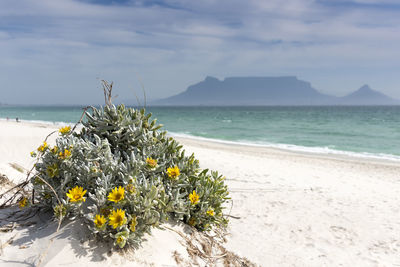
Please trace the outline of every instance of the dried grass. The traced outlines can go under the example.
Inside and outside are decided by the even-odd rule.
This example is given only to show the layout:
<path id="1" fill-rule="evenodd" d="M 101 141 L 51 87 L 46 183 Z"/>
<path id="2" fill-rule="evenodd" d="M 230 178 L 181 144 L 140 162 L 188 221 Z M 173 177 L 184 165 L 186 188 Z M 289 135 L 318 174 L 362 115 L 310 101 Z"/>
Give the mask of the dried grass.
<path id="1" fill-rule="evenodd" d="M 240 267 L 256 267 L 257 265 L 251 262 L 251 261 L 232 252 L 227 250 L 224 246 L 226 233 L 221 229 L 214 230 L 213 235 L 206 233 L 197 231 L 195 228 L 192 228 L 189 234 L 186 234 L 166 226 L 165 228 L 175 232 L 184 239 L 183 245 L 185 245 L 191 261 L 189 262 L 185 262 L 178 252 L 174 251 L 173 256 L 178 266 L 202 266 L 199 262 L 203 262 L 207 266 L 217 266 Z"/>

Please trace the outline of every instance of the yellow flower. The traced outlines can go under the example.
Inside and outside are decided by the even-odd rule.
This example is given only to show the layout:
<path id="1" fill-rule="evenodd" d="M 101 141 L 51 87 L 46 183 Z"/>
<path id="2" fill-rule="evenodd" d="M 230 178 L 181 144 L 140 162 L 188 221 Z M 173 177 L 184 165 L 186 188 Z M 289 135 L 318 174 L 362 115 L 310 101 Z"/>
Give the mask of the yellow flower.
<path id="1" fill-rule="evenodd" d="M 114 229 L 125 224 L 126 222 L 125 213 L 126 212 L 120 209 L 118 209 L 112 211 L 110 216 L 109 217 L 109 223 Z"/>
<path id="2" fill-rule="evenodd" d="M 106 218 L 102 215 L 97 214 L 95 217 L 94 222 L 94 223 L 97 228 L 101 228 L 105 225 L 106 221 Z"/>
<path id="3" fill-rule="evenodd" d="M 132 184 L 128 184 L 126 187 L 126 189 L 129 193 L 134 194 L 136 191 L 136 189 L 134 185 Z"/>
<path id="4" fill-rule="evenodd" d="M 116 244 L 121 248 L 123 248 L 125 245 L 127 240 L 128 234 L 128 232 L 127 231 L 123 231 L 118 233 L 115 235 L 116 240 L 115 243 Z"/>
<path id="5" fill-rule="evenodd" d="M 48 147 L 48 145 L 45 141 L 43 144 L 44 145 L 39 146 L 37 150 L 40 152 L 44 152 Z"/>
<path id="6" fill-rule="evenodd" d="M 136 216 L 132 218 L 130 225 L 130 230 L 133 232 L 135 232 L 137 223 L 137 219 Z"/>
<path id="7" fill-rule="evenodd" d="M 65 149 L 64 152 L 64 156 L 63 154 L 64 158 L 68 158 L 72 155 L 71 154 L 70 150 Z"/>
<path id="8" fill-rule="evenodd" d="M 51 149 L 51 151 L 53 154 L 57 154 L 58 150 L 58 148 L 59 147 L 55 146 Z"/>
<path id="9" fill-rule="evenodd" d="M 194 189 L 193 191 L 190 195 L 189 193 L 189 198 L 192 204 L 194 204 L 194 205 L 198 203 L 199 201 L 199 196 Z"/>
<path id="10" fill-rule="evenodd" d="M 124 244 L 125 238 L 122 236 L 118 236 L 120 237 L 117 237 L 116 243 L 122 248 L 123 246 L 123 242 Z"/>
<path id="11" fill-rule="evenodd" d="M 65 149 L 64 152 L 59 152 L 59 158 L 61 159 L 65 159 L 70 157 L 71 156 L 71 152 L 69 150 Z"/>
<path id="12" fill-rule="evenodd" d="M 90 168 L 90 171 L 93 173 L 97 173 L 98 171 L 97 167 L 94 167 L 94 166 Z"/>
<path id="13" fill-rule="evenodd" d="M 60 128 L 59 131 L 62 135 L 68 134 L 70 132 L 71 128 L 70 126 L 67 126 Z"/>
<path id="14" fill-rule="evenodd" d="M 148 167 L 153 168 L 155 168 L 157 165 L 157 160 L 154 159 L 150 157 L 151 158 L 147 157 L 146 162 Z"/>
<path id="15" fill-rule="evenodd" d="M 124 195 L 125 189 L 122 187 L 120 185 L 118 189 L 116 186 L 108 196 L 108 200 L 113 202 L 117 203 L 122 200 L 124 199 Z"/>
<path id="16" fill-rule="evenodd" d="M 215 214 L 213 209 L 211 208 L 209 208 L 207 212 L 208 215 L 213 216 L 215 215 L 213 214 Z"/>
<path id="17" fill-rule="evenodd" d="M 30 152 L 31 157 L 36 157 L 36 155 L 35 151 L 31 151 L 33 152 Z"/>
<path id="18" fill-rule="evenodd" d="M 59 172 L 58 165 L 55 163 L 47 167 L 47 171 L 46 171 L 49 177 L 52 178 L 56 176 L 58 176 Z"/>
<path id="19" fill-rule="evenodd" d="M 86 198 L 83 197 L 87 191 L 88 190 L 83 190 L 83 187 L 82 187 L 77 186 L 71 189 L 70 189 L 68 193 L 66 193 L 67 197 L 69 197 L 70 201 L 73 202 L 77 202 L 86 201 Z"/>
<path id="20" fill-rule="evenodd" d="M 21 209 L 25 207 L 27 204 L 27 198 L 24 197 L 24 198 L 19 201 L 19 208 L 21 208 Z"/>
<path id="21" fill-rule="evenodd" d="M 167 169 L 167 173 L 170 178 L 175 179 L 180 175 L 180 171 L 178 167 L 179 166 L 174 166 L 173 168 L 169 168 Z"/>

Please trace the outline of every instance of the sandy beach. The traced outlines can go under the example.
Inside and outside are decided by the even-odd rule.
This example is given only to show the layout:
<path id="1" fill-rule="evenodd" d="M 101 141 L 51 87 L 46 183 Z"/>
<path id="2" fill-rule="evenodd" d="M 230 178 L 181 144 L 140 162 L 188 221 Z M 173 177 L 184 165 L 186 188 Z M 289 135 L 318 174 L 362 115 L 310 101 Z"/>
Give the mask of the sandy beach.
<path id="1" fill-rule="evenodd" d="M 317 154 L 294 152 L 262 147 L 235 145 L 178 137 L 188 152 L 193 152 L 200 161 L 201 167 L 216 170 L 225 175 L 232 202 L 225 212 L 233 216 L 228 227 L 225 248 L 261 266 L 400 266 L 400 162 Z M 108 254 L 100 248 L 91 250 L 90 243 L 84 241 L 77 225 L 69 223 L 58 233 L 54 233 L 57 226 L 54 222 L 49 222 L 44 226 L 20 226 L 13 230 L 0 232 L 1 251 L 0 266 L 36 266 L 39 261 L 42 266 L 97 266 L 101 264 L 108 266 L 179 266 L 173 255 L 176 250 L 184 260 L 188 258 L 182 237 L 172 230 L 182 230 L 182 226 L 176 226 L 171 230 L 155 230 L 141 248 L 129 255 Z M 39 146 L 47 135 L 59 127 L 41 124 L 0 121 L 0 174 L 5 174 L 14 184 L 22 181 L 27 176 L 15 170 L 10 164 L 15 164 L 29 170 L 34 162 L 28 154 Z M 0 214 L 3 228 L 10 211 L 2 210 Z M 40 260 L 39 252 L 47 249 L 46 255 Z M 49 248 L 47 244 L 52 237 L 57 237 Z M 54 136 L 48 142 L 54 142 Z M 6 242 L 13 237 L 13 242 Z"/>

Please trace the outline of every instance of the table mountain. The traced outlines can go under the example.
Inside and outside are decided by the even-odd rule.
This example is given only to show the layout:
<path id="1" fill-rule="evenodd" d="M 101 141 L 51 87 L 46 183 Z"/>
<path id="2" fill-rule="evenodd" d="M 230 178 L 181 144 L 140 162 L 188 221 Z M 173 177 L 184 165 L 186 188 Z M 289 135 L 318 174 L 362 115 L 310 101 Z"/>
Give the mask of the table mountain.
<path id="1" fill-rule="evenodd" d="M 400 102 L 371 89 L 367 86 L 363 86 L 357 91 L 344 97 L 337 97 L 324 94 L 313 88 L 309 82 L 300 80 L 293 76 L 273 77 L 229 77 L 221 81 L 214 77 L 207 76 L 205 80 L 193 85 L 189 86 L 186 91 L 171 97 L 152 102 L 153 105 L 183 105 L 187 106 L 194 105 L 218 106 L 223 105 L 227 106 L 238 105 L 341 105 L 385 105 L 400 104 Z"/>

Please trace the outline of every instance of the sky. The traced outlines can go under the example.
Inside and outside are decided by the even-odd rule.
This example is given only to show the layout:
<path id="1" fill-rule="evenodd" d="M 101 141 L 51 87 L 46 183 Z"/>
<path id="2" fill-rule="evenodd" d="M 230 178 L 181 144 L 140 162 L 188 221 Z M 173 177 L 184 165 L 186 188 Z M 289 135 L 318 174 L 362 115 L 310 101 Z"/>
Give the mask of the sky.
<path id="1" fill-rule="evenodd" d="M 79 105 L 102 103 L 101 79 L 114 82 L 114 95 L 118 95 L 117 102 L 132 101 L 141 96 L 143 86 L 148 100 L 162 98 L 184 91 L 189 85 L 199 82 L 209 75 L 221 79 L 234 76 L 296 76 L 300 79 L 308 81 L 320 92 L 340 96 L 350 93 L 365 84 L 390 96 L 400 98 L 400 1 L 396 0 L 244 0 L 152 0 L 146 1 L 119 0 L 0 0 L 0 102 L 12 104 Z"/>

